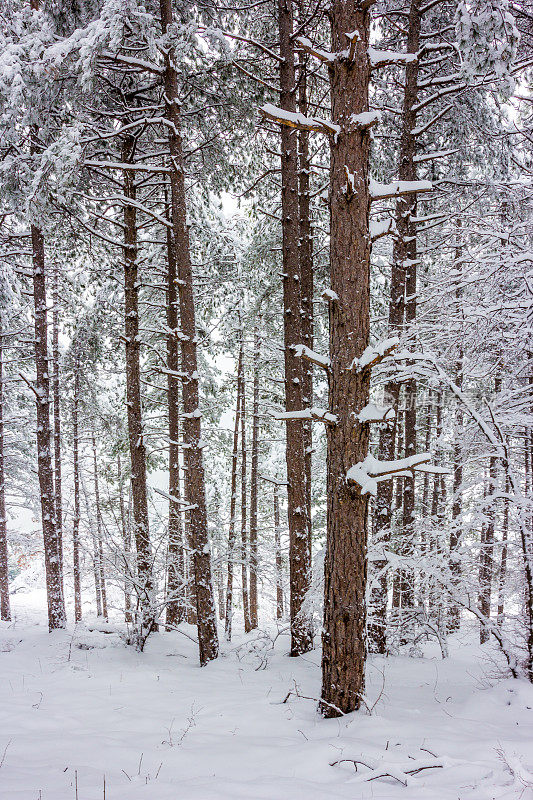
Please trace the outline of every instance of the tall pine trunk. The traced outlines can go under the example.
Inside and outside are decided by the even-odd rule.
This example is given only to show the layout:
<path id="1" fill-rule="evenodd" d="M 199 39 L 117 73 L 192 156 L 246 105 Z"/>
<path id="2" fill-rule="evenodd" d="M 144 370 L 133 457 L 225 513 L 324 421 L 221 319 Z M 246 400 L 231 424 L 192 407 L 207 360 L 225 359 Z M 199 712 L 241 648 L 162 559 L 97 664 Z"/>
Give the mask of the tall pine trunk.
<path id="1" fill-rule="evenodd" d="M 184 567 L 183 528 L 180 506 L 180 454 L 179 439 L 180 431 L 179 408 L 180 399 L 179 382 L 179 318 L 177 288 L 177 271 L 176 254 L 171 231 L 167 228 L 167 371 L 168 422 L 169 444 L 169 490 L 168 550 L 167 594 L 166 624 L 173 628 L 185 619 L 185 590 Z"/>
<path id="2" fill-rule="evenodd" d="M 390 336 L 401 334 L 405 322 L 413 322 L 416 312 L 416 227 L 410 220 L 410 214 L 414 215 L 416 210 L 416 194 L 399 198 L 396 207 L 395 220 L 398 233 L 393 246 L 388 326 Z M 398 173 L 399 180 L 416 180 L 416 169 L 414 159 L 416 152 L 416 140 L 412 131 L 415 127 L 416 113 L 413 109 L 417 99 L 418 65 L 416 61 L 406 65 Z M 372 591 L 373 623 L 369 629 L 372 651 L 383 654 L 386 650 L 386 625 L 388 585 L 385 559 L 380 559 L 373 564 L 380 577 L 377 587 Z M 373 535 L 386 548 L 391 535 L 394 480 L 379 482 L 373 517 Z M 410 379 L 406 386 L 405 394 L 406 410 L 404 419 L 405 455 L 414 455 L 416 451 L 416 382 Z M 409 554 L 413 532 L 414 514 L 414 480 L 406 480 L 402 482 L 403 494 L 403 540 L 400 547 L 404 555 Z M 379 440 L 379 457 L 383 460 L 394 460 L 397 443 L 397 433 L 400 423 L 398 414 L 394 425 L 382 427 Z M 415 53 L 419 50 L 420 30 L 420 0 L 411 0 L 408 24 L 407 52 Z M 395 580 L 395 598 L 398 605 L 413 606 L 412 576 L 402 570 Z M 395 379 L 387 382 L 384 389 L 384 404 L 398 412 L 401 386 Z"/>
<path id="3" fill-rule="evenodd" d="M 131 468 L 131 483 L 134 536 L 137 554 L 137 577 L 138 615 L 137 622 L 138 640 L 136 645 L 142 649 L 148 633 L 157 628 L 152 567 L 152 557 L 149 528 L 146 470 L 146 452 L 143 432 L 141 391 L 138 295 L 139 291 L 138 273 L 137 210 L 133 203 L 124 205 L 124 279 L 125 305 L 124 309 L 126 362 L 126 385 L 128 432 Z M 124 169 L 124 196 L 135 203 L 136 197 L 135 172 L 130 169 Z M 134 162 L 136 138 L 126 134 L 122 146 L 122 162 L 130 164 Z"/>
<path id="4" fill-rule="evenodd" d="M 331 140 L 330 201 L 330 254 L 331 288 L 337 297 L 330 304 L 330 374 L 329 409 L 337 418 L 337 424 L 327 427 L 327 529 L 323 635 L 321 713 L 329 718 L 348 713 L 360 707 L 364 690 L 366 650 L 366 604 L 368 495 L 362 495 L 358 486 L 349 484 L 346 477 L 349 468 L 366 459 L 369 441 L 369 425 L 357 422 L 357 415 L 369 400 L 370 370 L 351 369 L 354 359 L 360 357 L 369 343 L 370 319 L 369 155 L 370 147 L 369 131 L 358 126 L 354 116 L 368 111 L 370 66 L 368 56 L 370 18 L 368 10 L 342 0 L 333 0 L 330 7 L 332 50 L 338 55 L 329 66 L 333 123 L 340 128 Z M 352 58 L 340 54 L 347 51 L 347 33 L 353 38 Z"/>
<path id="5" fill-rule="evenodd" d="M 314 311 L 313 306 L 314 284 L 310 192 L 310 183 L 311 163 L 309 151 L 309 131 L 301 129 L 298 133 L 299 152 L 298 156 L 299 222 L 299 257 L 301 296 L 301 325 L 302 343 L 312 350 L 314 337 Z M 312 421 L 304 421 L 303 426 L 306 487 L 306 512 L 308 528 L 308 554 L 310 569 L 312 564 L 312 454 L 313 450 Z M 302 406 L 313 407 L 313 364 L 302 359 Z M 307 58 L 302 55 L 298 87 L 298 109 L 303 116 L 308 116 L 307 79 Z M 300 1 L 300 19 L 304 16 L 303 5 Z"/>
<path id="6" fill-rule="evenodd" d="M 201 416 L 199 408 L 199 382 L 198 375 L 194 294 L 187 222 L 184 167 L 181 133 L 181 119 L 179 102 L 178 79 L 174 61 L 176 53 L 170 46 L 164 55 L 165 114 L 170 124 L 168 138 L 171 168 L 170 177 L 172 237 L 176 255 L 181 335 L 181 367 L 184 373 L 183 382 L 183 420 L 186 499 L 191 506 L 189 513 L 190 539 L 192 550 L 191 556 L 193 565 L 200 662 L 202 666 L 217 657 L 219 648 L 208 536 L 207 511 L 201 437 Z M 172 0 L 160 0 L 161 24 L 163 36 L 173 23 Z"/>
<path id="7" fill-rule="evenodd" d="M 302 343 L 302 293 L 299 258 L 298 149 L 298 134 L 289 127 L 281 124 L 282 237 L 284 328 L 285 403 L 287 412 L 303 409 L 302 360 L 296 357 L 294 347 Z M 297 656 L 309 651 L 313 645 L 312 632 L 309 621 L 303 618 L 301 613 L 305 595 L 310 585 L 311 569 L 309 543 L 309 528 L 306 511 L 307 506 L 305 440 L 304 427 L 300 421 L 288 421 L 286 427 L 286 449 L 289 539 L 290 585 L 291 654 Z M 296 110 L 292 0 L 278 0 L 278 12 L 280 47 L 280 108 L 293 114 Z"/>

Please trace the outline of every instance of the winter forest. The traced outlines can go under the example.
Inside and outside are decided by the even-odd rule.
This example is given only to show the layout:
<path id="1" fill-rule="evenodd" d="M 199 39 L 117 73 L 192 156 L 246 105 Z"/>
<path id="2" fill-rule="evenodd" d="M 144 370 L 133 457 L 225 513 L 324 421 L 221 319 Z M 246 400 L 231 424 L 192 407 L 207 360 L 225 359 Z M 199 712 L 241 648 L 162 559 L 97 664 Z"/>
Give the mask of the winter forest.
<path id="1" fill-rule="evenodd" d="M 3 0 L 0 16 L 0 792 L 2 800 L 320 800 L 505 800 L 533 798 L 533 96 L 533 3 L 524 0 Z"/>

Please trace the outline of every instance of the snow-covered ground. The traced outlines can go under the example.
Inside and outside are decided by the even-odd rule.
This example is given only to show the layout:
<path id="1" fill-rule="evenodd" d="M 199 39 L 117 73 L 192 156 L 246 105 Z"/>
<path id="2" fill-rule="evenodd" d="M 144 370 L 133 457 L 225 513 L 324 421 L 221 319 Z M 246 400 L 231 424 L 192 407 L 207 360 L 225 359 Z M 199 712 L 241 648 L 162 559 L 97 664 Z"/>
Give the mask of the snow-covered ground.
<path id="1" fill-rule="evenodd" d="M 427 645 L 424 658 L 373 658 L 369 664 L 367 698 L 373 714 L 358 713 L 339 720 L 323 720 L 315 711 L 320 682 L 319 651 L 297 660 L 286 657 L 287 636 L 279 635 L 272 650 L 254 635 L 223 646 L 222 658 L 200 670 L 193 641 L 178 633 L 153 635 L 143 655 L 125 646 L 115 633 L 91 632 L 84 626 L 51 635 L 47 632 L 42 594 L 35 592 L 14 597 L 15 622 L 0 629 L 0 800 L 116 800 L 325 800 L 329 798 L 392 800 L 532 800 L 533 788 L 533 688 L 524 682 L 487 679 L 497 668 L 465 634 L 451 642 L 451 657 L 443 662 L 434 646 Z M 419 767 L 431 767 L 407 776 Z"/>

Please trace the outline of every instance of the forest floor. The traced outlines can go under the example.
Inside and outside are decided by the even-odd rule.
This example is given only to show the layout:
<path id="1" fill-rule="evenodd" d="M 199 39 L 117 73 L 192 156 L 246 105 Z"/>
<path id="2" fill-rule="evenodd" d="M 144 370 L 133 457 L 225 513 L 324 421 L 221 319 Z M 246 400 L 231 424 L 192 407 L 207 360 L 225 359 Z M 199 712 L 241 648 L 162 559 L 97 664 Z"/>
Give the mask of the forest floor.
<path id="1" fill-rule="evenodd" d="M 315 712 L 320 683 L 319 650 L 297 660 L 286 657 L 288 638 L 280 634 L 272 648 L 270 639 L 253 634 L 223 646 L 222 658 L 200 670 L 194 643 L 180 633 L 153 634 L 143 654 L 125 646 L 117 634 L 88 629 L 83 625 L 50 635 L 47 631 L 42 593 L 14 596 L 14 622 L 0 626 L 0 800 L 161 800 L 325 800 L 331 798 L 390 800 L 532 800 L 533 792 L 533 687 L 523 682 L 492 677 L 498 670 L 494 651 L 473 644 L 473 631 L 452 639 L 450 659 L 443 661 L 434 645 L 426 645 L 424 658 L 371 658 L 368 669 L 367 698 L 373 714 L 357 713 L 338 720 L 324 720 Z"/>

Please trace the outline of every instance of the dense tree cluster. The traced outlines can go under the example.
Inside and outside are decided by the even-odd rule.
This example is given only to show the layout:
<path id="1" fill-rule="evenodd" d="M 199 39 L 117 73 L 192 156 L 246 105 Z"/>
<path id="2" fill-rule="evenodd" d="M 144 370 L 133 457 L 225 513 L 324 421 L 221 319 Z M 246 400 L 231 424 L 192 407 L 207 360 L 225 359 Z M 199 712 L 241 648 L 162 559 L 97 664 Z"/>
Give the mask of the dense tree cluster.
<path id="1" fill-rule="evenodd" d="M 532 176 L 531 72 L 533 16 L 527 2 L 422 0 L 264 0 L 232 3 L 138 0 L 10 0 L 0 14 L 0 580 L 2 619 L 10 619 L 9 587 L 23 567 L 44 563 L 50 630 L 93 613 L 123 622 L 126 640 L 141 650 L 152 632 L 197 626 L 200 664 L 218 657 L 220 635 L 231 639 L 234 621 L 247 632 L 276 627 L 290 634 L 289 654 L 297 657 L 322 643 L 322 714 L 338 717 L 363 703 L 366 651 L 385 654 L 434 636 L 446 658 L 446 640 L 470 614 L 479 620 L 481 643 L 494 636 L 512 673 L 533 679 Z M 19 524 L 21 508 L 32 512 L 32 525 Z"/>

